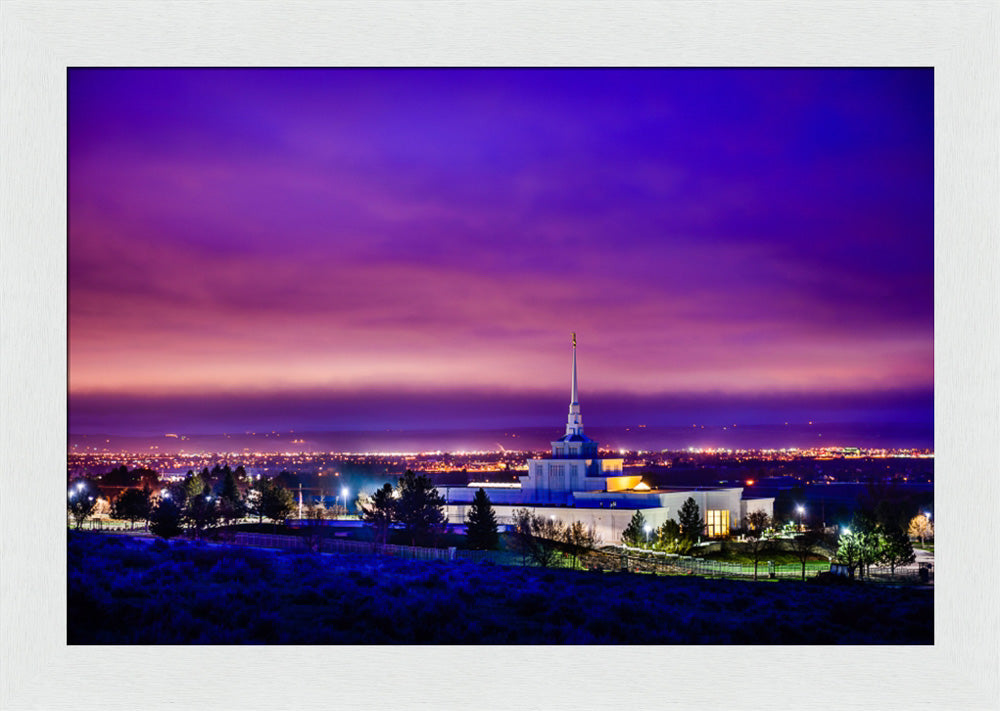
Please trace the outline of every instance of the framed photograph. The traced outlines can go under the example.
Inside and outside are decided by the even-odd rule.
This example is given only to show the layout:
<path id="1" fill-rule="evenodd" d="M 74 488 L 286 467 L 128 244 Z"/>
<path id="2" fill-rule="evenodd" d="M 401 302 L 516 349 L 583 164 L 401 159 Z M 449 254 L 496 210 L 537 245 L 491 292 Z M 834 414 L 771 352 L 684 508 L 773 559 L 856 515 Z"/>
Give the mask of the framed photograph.
<path id="1" fill-rule="evenodd" d="M 996 6 L 975 3 L 842 8 L 837 5 L 553 5 L 135 4 L 13 6 L 4 20 L 4 498 L 3 644 L 4 708 L 279 705 L 526 706 L 649 702 L 711 708 L 766 697 L 768 705 L 825 708 L 848 687 L 868 704 L 996 706 L 996 614 L 984 605 L 972 572 L 989 554 L 979 525 L 995 489 L 988 450 L 997 428 L 991 323 L 989 226 L 997 220 L 995 97 L 979 79 L 997 71 Z M 923 683 L 885 673 L 918 660 Z M 747 657 L 769 660 L 765 676 Z"/>

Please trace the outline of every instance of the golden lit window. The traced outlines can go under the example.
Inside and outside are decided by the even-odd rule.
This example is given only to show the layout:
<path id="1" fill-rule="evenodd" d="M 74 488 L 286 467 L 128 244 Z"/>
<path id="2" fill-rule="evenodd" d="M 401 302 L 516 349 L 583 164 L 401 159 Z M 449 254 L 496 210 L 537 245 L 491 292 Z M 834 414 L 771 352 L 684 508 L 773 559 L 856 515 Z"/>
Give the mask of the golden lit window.
<path id="1" fill-rule="evenodd" d="M 706 510 L 706 522 L 708 537 L 713 538 L 729 535 L 730 525 L 729 509 L 721 510 Z"/>

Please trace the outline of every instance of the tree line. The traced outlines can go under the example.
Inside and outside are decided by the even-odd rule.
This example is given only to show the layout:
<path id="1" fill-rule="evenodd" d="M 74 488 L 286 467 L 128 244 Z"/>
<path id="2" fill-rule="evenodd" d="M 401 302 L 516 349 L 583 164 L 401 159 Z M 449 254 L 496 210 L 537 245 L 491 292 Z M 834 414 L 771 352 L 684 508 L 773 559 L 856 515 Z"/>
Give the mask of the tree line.
<path id="1" fill-rule="evenodd" d="M 358 499 L 362 520 L 372 528 L 376 543 L 387 544 L 392 529 L 399 529 L 411 546 L 433 544 L 446 527 L 447 520 L 444 508 L 445 502 L 428 476 L 406 470 L 395 486 L 387 482 L 370 496 L 363 496 Z M 479 488 L 467 514 L 466 525 L 467 545 L 473 549 L 486 550 L 498 548 L 499 532 L 496 516 L 489 498 L 484 489 Z"/>
<path id="2" fill-rule="evenodd" d="M 214 470 L 189 471 L 183 481 L 166 485 L 153 492 L 160 479 L 150 470 L 127 470 L 124 466 L 102 477 L 101 482 L 112 481 L 114 487 L 123 481 L 141 485 L 127 488 L 120 492 L 111 505 L 110 512 L 114 518 L 129 521 L 132 528 L 140 522 L 156 535 L 169 539 L 186 531 L 196 537 L 220 524 L 228 526 L 248 516 L 257 516 L 260 523 L 266 517 L 276 524 L 283 523 L 295 508 L 293 493 L 272 479 L 258 479 L 251 482 L 242 465 L 234 469 L 217 465 Z M 84 478 L 71 481 L 68 494 L 68 509 L 78 528 L 95 511 L 102 496 L 100 485 L 92 479 Z"/>
<path id="3" fill-rule="evenodd" d="M 398 529 L 410 545 L 425 545 L 433 542 L 445 525 L 444 501 L 428 477 L 407 470 L 394 486 L 388 482 L 369 497 L 362 497 L 359 502 L 363 520 L 373 529 L 375 541 L 384 544 L 388 542 L 391 529 Z M 543 517 L 523 507 L 513 512 L 513 526 L 510 538 L 511 548 L 522 556 L 522 564 L 530 563 L 544 567 L 552 566 L 560 556 L 567 556 L 575 568 L 580 557 L 601 543 L 595 530 L 579 521 L 567 525 L 554 517 Z M 485 489 L 479 488 L 475 495 L 466 516 L 466 544 L 473 550 L 492 550 L 498 547 L 500 539 L 497 517 Z"/>
<path id="4" fill-rule="evenodd" d="M 738 536 L 746 553 L 754 564 L 754 578 L 757 578 L 759 564 L 763 557 L 774 550 L 779 538 L 789 542 L 802 567 L 802 579 L 806 574 L 806 563 L 820 544 L 835 545 L 837 561 L 847 567 L 850 576 L 864 578 L 875 565 L 888 566 L 893 575 L 896 568 L 914 562 L 915 556 L 911 538 L 923 540 L 933 537 L 933 528 L 928 517 L 921 513 L 901 527 L 896 511 L 881 507 L 858 511 L 836 539 L 828 539 L 823 532 L 789 522 L 784 525 L 762 510 L 750 512 L 744 519 L 742 528 L 735 529 L 726 537 Z M 697 503 L 690 497 L 684 502 L 676 521 L 670 518 L 654 530 L 647 522 L 641 510 L 636 511 L 622 535 L 623 542 L 632 546 L 649 548 L 675 554 L 687 554 L 700 539 L 705 527 Z"/>

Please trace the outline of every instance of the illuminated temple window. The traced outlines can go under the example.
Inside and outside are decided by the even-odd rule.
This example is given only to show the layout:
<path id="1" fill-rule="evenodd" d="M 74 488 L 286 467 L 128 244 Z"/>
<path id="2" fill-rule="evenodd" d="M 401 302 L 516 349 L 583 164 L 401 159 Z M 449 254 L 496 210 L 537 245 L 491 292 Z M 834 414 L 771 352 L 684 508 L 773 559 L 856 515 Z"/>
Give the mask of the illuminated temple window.
<path id="1" fill-rule="evenodd" d="M 729 534 L 730 526 L 729 509 L 721 510 L 706 510 L 706 519 L 707 533 L 710 538 L 725 536 Z"/>

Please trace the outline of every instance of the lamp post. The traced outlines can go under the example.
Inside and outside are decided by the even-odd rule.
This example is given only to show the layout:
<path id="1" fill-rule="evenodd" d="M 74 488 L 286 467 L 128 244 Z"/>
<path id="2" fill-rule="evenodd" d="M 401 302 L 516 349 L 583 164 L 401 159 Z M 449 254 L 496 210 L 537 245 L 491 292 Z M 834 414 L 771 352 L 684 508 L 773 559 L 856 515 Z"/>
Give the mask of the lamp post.
<path id="1" fill-rule="evenodd" d="M 647 548 L 649 544 L 649 536 L 651 531 L 651 527 L 648 523 L 644 526 L 644 530 L 646 538 Z"/>
<path id="2" fill-rule="evenodd" d="M 345 517 L 347 513 L 347 505 L 348 489 L 344 486 L 341 491 L 341 494 L 343 498 L 344 502 L 343 506 L 345 511 Z"/>
<path id="3" fill-rule="evenodd" d="M 797 505 L 797 511 L 799 515 L 799 532 L 803 531 L 802 530 L 802 518 L 805 510 L 802 505 Z"/>

